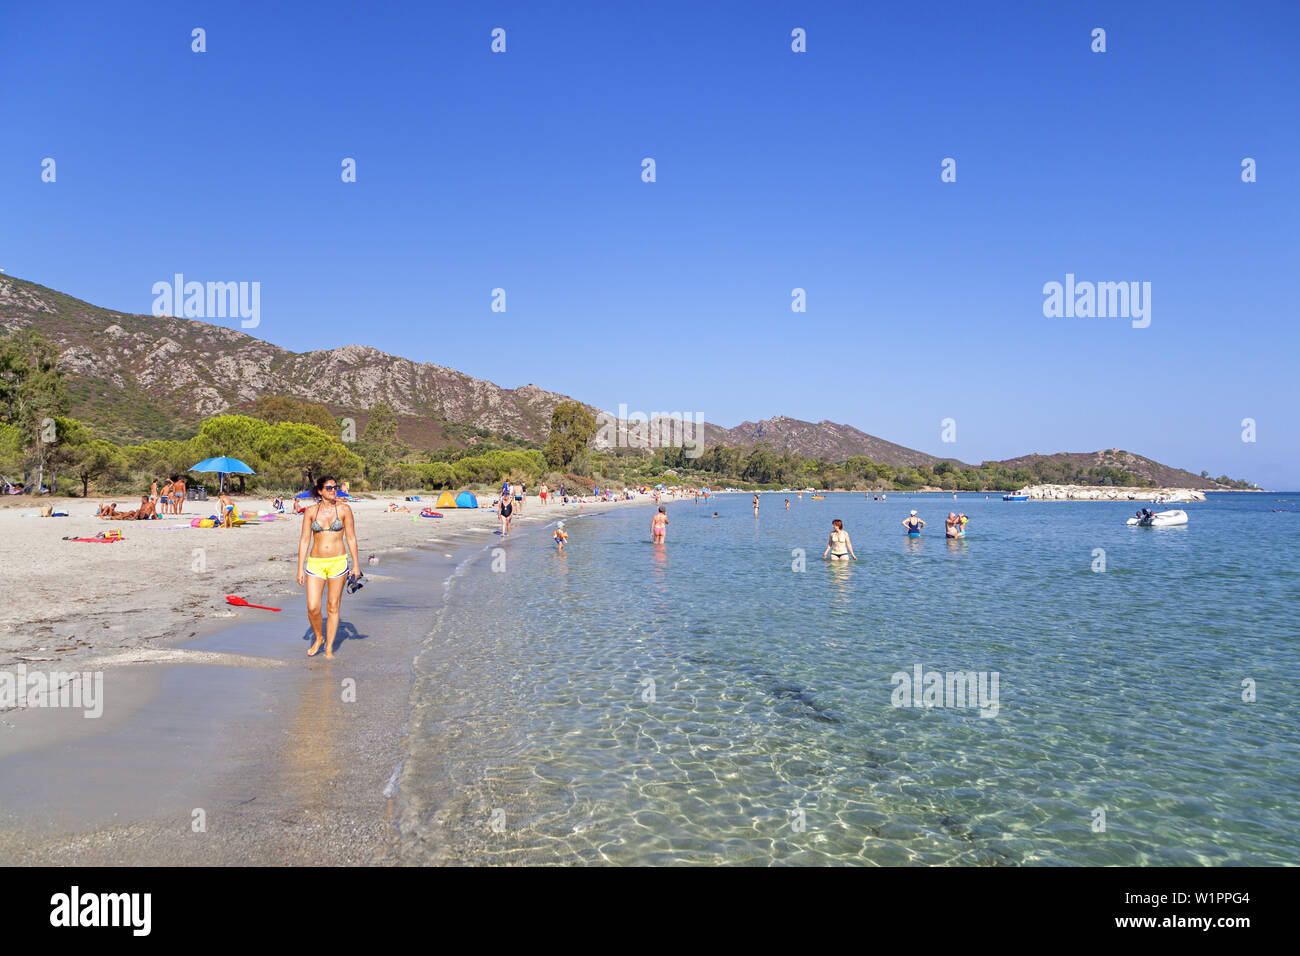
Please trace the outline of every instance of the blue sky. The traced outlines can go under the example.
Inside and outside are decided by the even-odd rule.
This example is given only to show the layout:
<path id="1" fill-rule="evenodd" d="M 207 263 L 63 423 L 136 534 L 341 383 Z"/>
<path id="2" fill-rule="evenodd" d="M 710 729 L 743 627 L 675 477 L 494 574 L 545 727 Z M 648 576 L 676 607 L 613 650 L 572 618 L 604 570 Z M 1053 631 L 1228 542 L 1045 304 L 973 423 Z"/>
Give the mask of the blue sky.
<path id="1" fill-rule="evenodd" d="M 0 87 L 6 91 L 0 153 L 0 269 L 116 310 L 149 312 L 157 280 L 260 281 L 261 337 L 295 351 L 361 343 L 512 386 L 533 383 L 608 408 L 693 411 L 724 425 L 778 415 L 844 422 L 909 446 L 974 462 L 1026 453 L 1122 447 L 1179 466 L 1300 488 L 1296 377 L 1300 191 L 1291 163 L 1300 152 L 1300 4 L 959 3 L 939 7 L 837 3 L 570 3 L 314 4 L 294 12 L 272 3 L 29 4 L 9 10 L 0 29 Z M 1151 282 L 1151 327 L 1139 330 L 1122 318 L 1044 318 L 1042 286 L 1069 273 L 1081 280 Z M 358 182 L 340 182 L 342 158 L 357 159 Z M 207 53 L 190 52 L 193 27 L 207 30 Z M 641 158 L 655 158 L 658 182 L 641 182 Z M 807 290 L 807 313 L 790 311 L 792 288 Z M 57 160 L 57 182 L 40 182 L 42 158 Z M 957 182 L 939 181 L 944 157 L 957 159 Z M 1257 160 L 1258 182 L 1241 182 L 1242 158 Z M 793 28 L 806 29 L 808 53 L 790 51 Z M 492 28 L 506 29 L 506 53 L 490 52 Z M 495 287 L 507 290 L 506 314 L 489 310 Z M 1106 29 L 1107 52 L 1090 51 L 1093 28 Z M 955 418 L 957 442 L 941 442 L 942 419 Z M 1242 442 L 1242 418 L 1257 421 L 1257 442 Z"/>

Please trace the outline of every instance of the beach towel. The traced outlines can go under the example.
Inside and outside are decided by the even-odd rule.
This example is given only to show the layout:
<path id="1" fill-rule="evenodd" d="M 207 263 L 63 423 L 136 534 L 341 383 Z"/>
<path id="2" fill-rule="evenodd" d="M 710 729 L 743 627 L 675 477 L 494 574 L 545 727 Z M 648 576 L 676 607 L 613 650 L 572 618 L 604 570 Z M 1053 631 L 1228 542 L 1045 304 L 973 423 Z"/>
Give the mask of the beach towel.
<path id="1" fill-rule="evenodd" d="M 69 537 L 65 536 L 62 540 L 89 543 L 110 543 L 125 540 L 120 531 L 114 531 L 110 532 L 102 532 L 92 537 Z"/>

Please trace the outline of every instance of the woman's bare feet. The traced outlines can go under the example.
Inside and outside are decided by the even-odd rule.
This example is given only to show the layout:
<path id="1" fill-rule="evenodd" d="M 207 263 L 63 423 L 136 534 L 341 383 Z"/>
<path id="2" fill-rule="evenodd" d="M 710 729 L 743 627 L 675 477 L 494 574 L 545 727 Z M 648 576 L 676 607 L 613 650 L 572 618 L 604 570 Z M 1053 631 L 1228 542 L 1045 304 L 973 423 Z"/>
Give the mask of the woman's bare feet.
<path id="1" fill-rule="evenodd" d="M 307 653 L 308 658 L 316 655 L 320 649 L 324 641 L 323 635 L 316 637 L 314 642 Z M 326 657 L 332 657 L 332 651 L 327 651 Z"/>

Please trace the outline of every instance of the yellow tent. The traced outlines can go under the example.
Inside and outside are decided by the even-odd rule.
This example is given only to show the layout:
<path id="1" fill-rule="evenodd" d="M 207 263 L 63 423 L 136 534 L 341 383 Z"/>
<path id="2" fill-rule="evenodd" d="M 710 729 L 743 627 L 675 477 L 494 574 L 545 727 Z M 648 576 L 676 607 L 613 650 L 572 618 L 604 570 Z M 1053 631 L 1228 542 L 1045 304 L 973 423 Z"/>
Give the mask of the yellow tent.
<path id="1" fill-rule="evenodd" d="M 457 508 L 456 499 L 454 493 L 450 491 L 443 491 L 437 501 L 435 507 L 440 508 Z"/>

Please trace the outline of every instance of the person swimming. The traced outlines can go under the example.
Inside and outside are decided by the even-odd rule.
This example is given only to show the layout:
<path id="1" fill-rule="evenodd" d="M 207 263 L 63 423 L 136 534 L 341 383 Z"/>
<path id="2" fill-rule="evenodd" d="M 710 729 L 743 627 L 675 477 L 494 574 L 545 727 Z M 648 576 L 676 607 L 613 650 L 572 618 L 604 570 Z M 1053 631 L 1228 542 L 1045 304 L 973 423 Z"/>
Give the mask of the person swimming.
<path id="1" fill-rule="evenodd" d="M 353 516 L 350 507 L 338 501 L 339 482 L 332 476 L 321 476 L 314 485 L 318 502 L 304 510 L 299 546 L 297 579 L 299 586 L 306 586 L 308 617 L 315 639 L 306 655 L 314 657 L 324 643 L 326 659 L 332 658 L 334 641 L 337 633 L 341 597 L 346 583 L 355 583 L 361 577 Z M 328 617 L 326 627 L 322 629 L 321 604 L 327 588 L 325 606 Z M 322 524 L 323 517 L 329 517 L 329 524 Z"/>
<path id="2" fill-rule="evenodd" d="M 904 526 L 909 534 L 920 534 L 922 528 L 925 526 L 926 522 L 918 517 L 916 510 L 911 510 L 909 517 L 902 522 Z"/>
<path id="3" fill-rule="evenodd" d="M 832 523 L 833 529 L 829 537 L 827 547 L 823 554 L 824 560 L 828 555 L 833 560 L 858 560 L 854 552 L 849 534 L 843 528 L 843 521 L 835 518 Z"/>

